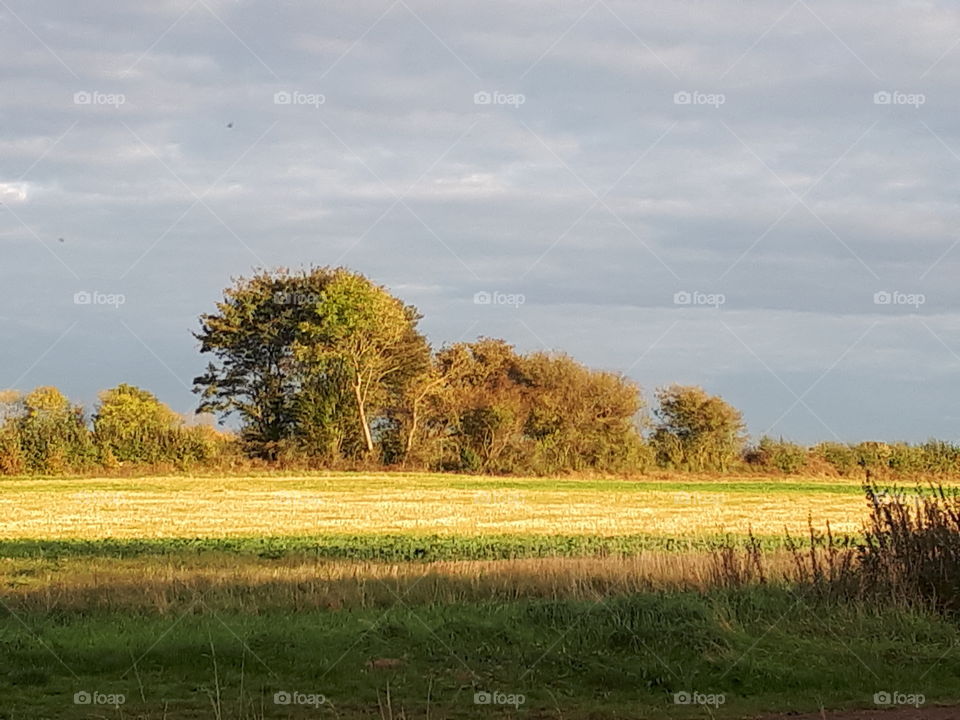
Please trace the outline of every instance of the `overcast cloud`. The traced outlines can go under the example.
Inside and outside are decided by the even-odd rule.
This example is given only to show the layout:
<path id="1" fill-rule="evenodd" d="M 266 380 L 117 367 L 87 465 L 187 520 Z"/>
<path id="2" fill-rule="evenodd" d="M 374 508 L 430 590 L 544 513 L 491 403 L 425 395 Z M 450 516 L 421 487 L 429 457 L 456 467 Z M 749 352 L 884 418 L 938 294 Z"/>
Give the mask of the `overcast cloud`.
<path id="1" fill-rule="evenodd" d="M 751 429 L 801 440 L 957 438 L 960 425 L 960 246 L 960 111 L 960 7 L 950 2 L 672 2 L 618 1 L 450 3 L 424 0 L 260 3 L 228 0 L 174 0 L 142 4 L 0 0 L 0 387 L 54 384 L 90 407 L 98 390 L 126 381 L 149 388 L 181 413 L 195 407 L 189 383 L 205 364 L 190 333 L 232 278 L 258 267 L 342 264 L 363 272 L 420 308 L 433 345 L 481 336 L 502 336 L 522 349 L 562 349 L 591 365 L 626 372 L 648 390 L 674 381 L 700 384 L 742 408 Z M 476 293 L 498 293 L 490 304 L 476 303 Z"/>

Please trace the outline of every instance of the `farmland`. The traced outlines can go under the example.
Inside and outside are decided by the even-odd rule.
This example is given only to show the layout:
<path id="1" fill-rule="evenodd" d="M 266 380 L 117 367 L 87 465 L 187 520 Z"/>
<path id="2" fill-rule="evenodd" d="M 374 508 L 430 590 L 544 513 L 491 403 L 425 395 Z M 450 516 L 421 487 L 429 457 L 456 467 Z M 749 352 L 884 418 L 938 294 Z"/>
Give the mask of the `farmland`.
<path id="1" fill-rule="evenodd" d="M 625 536 L 636 535 L 682 538 L 729 533 L 766 535 L 805 534 L 809 517 L 824 528 L 828 521 L 836 532 L 856 532 L 866 509 L 858 482 L 769 479 L 680 480 L 669 477 L 644 481 L 500 478 L 433 475 L 355 474 L 286 476 L 106 479 L 0 479 L 0 511 L 4 515 L 3 539 L 178 538 L 226 538 L 349 534 L 413 534 L 458 536 L 511 535 Z"/>
<path id="2" fill-rule="evenodd" d="M 420 718 L 529 717 L 533 718 L 754 717 L 764 712 L 872 705 L 875 693 L 898 690 L 949 703 L 960 696 L 955 647 L 960 635 L 953 621 L 921 609 L 861 606 L 822 600 L 787 582 L 793 562 L 784 533 L 803 539 L 809 527 L 857 533 L 868 509 L 857 482 L 844 480 L 660 475 L 639 480 L 491 478 L 418 474 L 274 473 L 241 477 L 11 478 L 0 481 L 0 580 L 2 591 L 0 718 Z M 746 543 L 750 532 L 763 552 L 770 577 L 763 587 L 726 588 L 713 548 Z M 687 693 L 703 702 L 677 704 Z"/>

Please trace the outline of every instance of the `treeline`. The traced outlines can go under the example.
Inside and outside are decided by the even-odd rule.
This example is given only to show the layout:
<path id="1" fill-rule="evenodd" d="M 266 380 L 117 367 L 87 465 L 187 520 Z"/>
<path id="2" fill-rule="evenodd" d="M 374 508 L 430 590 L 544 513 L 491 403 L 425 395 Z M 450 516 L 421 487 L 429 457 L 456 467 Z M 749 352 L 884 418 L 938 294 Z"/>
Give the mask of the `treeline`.
<path id="1" fill-rule="evenodd" d="M 768 437 L 749 447 L 740 411 L 698 387 L 670 386 L 656 391 L 656 408 L 648 409 L 638 385 L 621 374 L 590 369 L 561 353 L 519 353 L 503 340 L 485 338 L 432 349 L 418 329 L 420 313 L 365 277 L 341 268 L 315 268 L 296 272 L 280 269 L 236 280 L 212 312 L 201 316 L 197 338 L 210 363 L 194 383 L 201 400 L 197 412 L 235 418 L 236 433 L 188 423 L 147 391 L 125 384 L 104 392 L 89 417 L 55 388 L 41 387 L 26 395 L 11 390 L 0 395 L 0 474 L 54 474 L 131 466 L 222 469 L 246 466 L 324 468 L 389 467 L 498 474 L 637 473 L 657 468 L 701 472 L 750 471 L 849 475 L 857 472 L 960 473 L 960 448 L 944 442 L 909 445 L 824 443 L 810 449 Z"/>
<path id="2" fill-rule="evenodd" d="M 239 417 L 241 442 L 248 455 L 269 461 L 318 462 L 331 466 L 353 463 L 487 473 L 634 472 L 650 468 L 660 459 L 679 467 L 727 469 L 739 456 L 745 435 L 740 412 L 697 388 L 669 387 L 659 391 L 658 421 L 650 438 L 641 388 L 621 374 L 590 369 L 563 354 L 536 352 L 522 355 L 503 340 L 483 338 L 433 350 L 418 329 L 419 312 L 363 276 L 341 268 L 316 268 L 306 271 L 276 270 L 237 280 L 212 313 L 201 316 L 200 351 L 212 357 L 205 373 L 194 380 L 203 411 Z"/>
<path id="3" fill-rule="evenodd" d="M 887 476 L 960 475 L 960 445 L 945 441 L 932 439 L 920 444 L 876 442 L 872 441 L 855 444 L 845 444 L 837 442 L 824 442 L 811 447 L 806 447 L 780 439 L 762 437 L 757 445 L 746 449 L 743 456 L 743 468 L 791 474 L 855 476 L 882 477 Z"/>
<path id="4" fill-rule="evenodd" d="M 9 475 L 26 474 L 43 474 L 52 475 L 114 469 L 124 464 L 148 467 L 169 466 L 183 468 L 216 462 L 231 453 L 234 440 L 228 435 L 208 426 L 188 426 L 184 420 L 147 391 L 128 385 L 121 385 L 103 393 L 92 418 L 87 418 L 83 408 L 74 404 L 55 387 L 40 387 L 25 395 L 13 390 L 0 392 L 0 473 Z"/>

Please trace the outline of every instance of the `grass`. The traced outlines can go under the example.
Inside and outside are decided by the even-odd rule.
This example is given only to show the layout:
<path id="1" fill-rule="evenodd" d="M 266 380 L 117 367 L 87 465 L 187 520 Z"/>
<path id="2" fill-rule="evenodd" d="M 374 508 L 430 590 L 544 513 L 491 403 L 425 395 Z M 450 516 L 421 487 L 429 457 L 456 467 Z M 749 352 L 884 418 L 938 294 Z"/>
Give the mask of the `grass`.
<path id="1" fill-rule="evenodd" d="M 429 563 L 393 563 L 286 558 L 279 560 L 216 554 L 118 559 L 89 557 L 63 560 L 0 559 L 0 582 L 6 589 L 6 601 L 24 612 L 71 611 L 125 611 L 141 614 L 177 615 L 189 609 L 199 595 L 216 612 L 256 613 L 295 608 L 360 609 L 392 606 L 399 597 L 421 604 L 445 604 L 534 599 L 601 601 L 604 597 L 668 589 L 705 591 L 719 584 L 716 556 L 708 552 L 683 553 L 655 551 L 632 556 L 521 559 L 482 561 L 440 561 Z M 764 560 L 769 577 L 787 578 L 794 567 L 789 552 L 772 553 Z"/>
<path id="2" fill-rule="evenodd" d="M 765 711 L 871 706 L 874 693 L 899 691 L 949 703 L 960 699 L 960 679 L 952 653 L 960 638 L 955 618 L 922 605 L 851 601 L 813 593 L 790 581 L 792 558 L 784 549 L 783 528 L 804 539 L 808 524 L 858 531 L 869 511 L 858 484 L 834 479 L 686 478 L 662 476 L 646 480 L 556 480 L 401 474 L 319 473 L 228 477 L 6 479 L 0 488 L 0 720 L 107 718 L 139 720 L 308 718 L 427 720 L 486 717 L 572 720 L 753 717 Z M 767 585 L 725 586 L 715 547 L 746 542 L 749 530 L 759 534 Z M 74 704 L 78 691 L 125 696 L 121 707 Z M 474 704 L 475 693 L 496 692 L 525 698 L 517 707 Z M 274 704 L 274 692 L 325 696 L 317 707 Z M 676 705 L 675 692 L 724 698 L 715 706 Z"/>
<path id="3" fill-rule="evenodd" d="M 762 589 L 732 594 L 675 592 L 606 597 L 602 602 L 569 599 L 423 605 L 397 601 L 389 609 L 269 611 L 255 614 L 217 611 L 199 601 L 188 614 L 174 617 L 113 612 L 21 616 L 26 627 L 7 623 L 0 636 L 5 665 L 0 700 L 8 718 L 52 718 L 121 717 L 112 709 L 73 705 L 73 694 L 81 691 L 124 694 L 124 718 L 301 717 L 358 718 L 376 716 L 389 691 L 393 717 L 420 718 L 532 717 L 537 718 L 640 718 L 740 717 L 775 708 L 814 710 L 822 704 L 870 706 L 875 692 L 901 690 L 940 699 L 960 697 L 960 681 L 951 663 L 938 662 L 960 638 L 956 626 L 938 618 L 899 611 L 870 612 L 846 607 L 809 605 L 786 590 Z M 273 695 L 279 690 L 326 696 L 320 708 L 274 706 Z M 483 691 L 526 696 L 521 708 L 475 706 L 474 694 Z M 725 702 L 717 708 L 675 706 L 673 693 L 723 694 Z"/>

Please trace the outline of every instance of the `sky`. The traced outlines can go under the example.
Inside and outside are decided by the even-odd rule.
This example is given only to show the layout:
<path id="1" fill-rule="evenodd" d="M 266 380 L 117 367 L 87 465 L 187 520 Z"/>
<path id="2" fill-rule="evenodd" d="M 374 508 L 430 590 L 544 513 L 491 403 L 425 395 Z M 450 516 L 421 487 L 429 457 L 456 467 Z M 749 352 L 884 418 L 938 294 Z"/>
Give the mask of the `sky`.
<path id="1" fill-rule="evenodd" d="M 345 265 L 385 285 L 424 314 L 421 327 L 435 347 L 480 336 L 503 337 L 522 350 L 562 350 L 591 366 L 626 373 L 651 397 L 656 386 L 697 383 L 740 407 L 754 437 L 764 433 L 800 441 L 957 439 L 960 434 L 960 207 L 960 5 L 950 2 L 576 0 L 466 3 L 433 1 L 249 2 L 242 0 L 161 0 L 143 3 L 0 0 L 0 387 L 55 385 L 89 408 L 101 390 L 126 381 L 149 389 L 180 413 L 196 407 L 190 384 L 206 364 L 192 333 L 232 280 L 257 268 Z"/>

